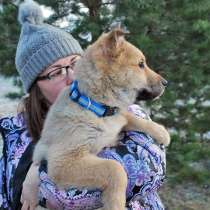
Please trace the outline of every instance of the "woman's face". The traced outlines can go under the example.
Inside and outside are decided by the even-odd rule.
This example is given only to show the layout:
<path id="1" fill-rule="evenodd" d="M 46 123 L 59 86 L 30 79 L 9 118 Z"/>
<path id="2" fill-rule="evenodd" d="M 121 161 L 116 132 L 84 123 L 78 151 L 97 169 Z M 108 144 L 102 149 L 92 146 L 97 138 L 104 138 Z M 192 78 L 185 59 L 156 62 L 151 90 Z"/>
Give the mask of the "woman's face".
<path id="1" fill-rule="evenodd" d="M 42 93 L 51 104 L 53 104 L 58 95 L 63 88 L 70 85 L 72 83 L 73 79 L 73 71 L 74 65 L 76 62 L 80 57 L 79 55 L 70 55 L 70 56 L 63 58 L 60 59 L 55 62 L 41 73 L 37 79 L 37 83 Z"/>

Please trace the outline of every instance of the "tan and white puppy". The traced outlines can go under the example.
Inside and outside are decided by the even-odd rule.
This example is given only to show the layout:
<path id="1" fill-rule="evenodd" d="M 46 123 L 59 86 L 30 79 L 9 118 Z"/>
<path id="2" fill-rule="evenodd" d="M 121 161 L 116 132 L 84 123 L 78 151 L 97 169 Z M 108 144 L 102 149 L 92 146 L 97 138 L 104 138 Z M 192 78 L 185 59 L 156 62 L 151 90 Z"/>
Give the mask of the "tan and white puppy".
<path id="1" fill-rule="evenodd" d="M 85 187 L 95 187 L 103 189 L 103 201 L 104 205 L 103 210 L 121 210 L 125 208 L 127 179 L 126 173 L 121 165 L 117 162 L 113 160 L 108 160 L 97 157 L 96 154 L 105 147 L 117 144 L 118 136 L 122 130 L 136 130 L 148 133 L 161 144 L 168 145 L 170 141 L 169 135 L 164 127 L 152 121 L 137 118 L 126 111 L 128 106 L 136 101 L 136 99 L 153 99 L 160 96 L 164 92 L 166 81 L 160 75 L 156 73 L 147 66 L 145 57 L 141 51 L 124 39 L 123 31 L 119 29 L 115 29 L 109 33 L 102 35 L 93 45 L 89 46 L 82 57 L 77 63 L 75 67 L 75 78 L 79 83 L 79 87 L 80 91 L 96 101 L 111 106 L 119 107 L 120 111 L 114 115 L 100 118 L 90 111 L 82 107 L 69 99 L 69 88 L 67 88 L 60 94 L 51 108 L 46 119 L 41 138 L 35 148 L 33 159 L 34 162 L 39 164 L 42 159 L 48 160 L 48 173 L 50 178 L 62 188 L 70 186 Z"/>

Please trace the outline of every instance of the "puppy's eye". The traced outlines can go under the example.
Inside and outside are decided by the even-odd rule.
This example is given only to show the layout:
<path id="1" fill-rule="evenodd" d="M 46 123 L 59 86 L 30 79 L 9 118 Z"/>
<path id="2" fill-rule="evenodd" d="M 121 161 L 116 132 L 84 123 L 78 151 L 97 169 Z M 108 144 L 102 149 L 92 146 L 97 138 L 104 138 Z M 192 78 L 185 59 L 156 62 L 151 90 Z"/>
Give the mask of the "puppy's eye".
<path id="1" fill-rule="evenodd" d="M 145 66 L 143 61 L 142 60 L 139 64 L 139 67 L 142 69 L 144 69 Z"/>

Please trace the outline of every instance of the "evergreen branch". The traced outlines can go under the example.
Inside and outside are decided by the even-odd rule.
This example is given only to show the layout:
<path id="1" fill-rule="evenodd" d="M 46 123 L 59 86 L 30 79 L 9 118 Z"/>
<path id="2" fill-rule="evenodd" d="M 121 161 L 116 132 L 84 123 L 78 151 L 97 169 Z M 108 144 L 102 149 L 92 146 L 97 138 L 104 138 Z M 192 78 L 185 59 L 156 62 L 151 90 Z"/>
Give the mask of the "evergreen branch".
<path id="1" fill-rule="evenodd" d="M 110 1 L 112 2 L 105 2 L 100 4 L 100 6 L 105 5 L 112 5 L 116 3 L 115 1 Z"/>
<path id="2" fill-rule="evenodd" d="M 18 6 L 13 3 L 12 0 L 9 0 L 8 3 L 9 4 L 13 6 L 17 9 L 18 9 Z"/>

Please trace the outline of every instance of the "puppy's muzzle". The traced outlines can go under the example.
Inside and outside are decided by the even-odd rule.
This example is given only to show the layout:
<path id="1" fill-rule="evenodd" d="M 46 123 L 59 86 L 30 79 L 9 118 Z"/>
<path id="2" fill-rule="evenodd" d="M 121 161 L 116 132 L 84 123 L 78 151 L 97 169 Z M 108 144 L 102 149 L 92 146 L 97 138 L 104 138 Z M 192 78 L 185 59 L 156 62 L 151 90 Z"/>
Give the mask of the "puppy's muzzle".
<path id="1" fill-rule="evenodd" d="M 151 88 L 144 88 L 138 91 L 137 98 L 136 96 L 136 101 L 145 100 L 152 100 L 157 98 L 162 95 L 165 89 L 165 88 L 168 84 L 169 83 L 165 80 L 161 80 L 161 84 L 157 86 L 149 87 Z"/>

